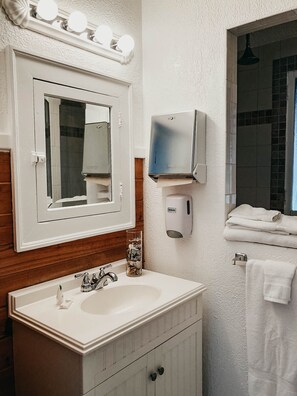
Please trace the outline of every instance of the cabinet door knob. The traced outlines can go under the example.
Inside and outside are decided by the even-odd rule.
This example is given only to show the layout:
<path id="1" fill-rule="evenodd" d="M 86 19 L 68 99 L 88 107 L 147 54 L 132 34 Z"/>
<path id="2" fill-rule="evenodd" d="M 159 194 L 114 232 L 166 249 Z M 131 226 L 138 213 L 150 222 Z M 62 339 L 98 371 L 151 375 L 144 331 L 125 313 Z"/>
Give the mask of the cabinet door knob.
<path id="1" fill-rule="evenodd" d="M 158 373 L 154 372 L 150 374 L 150 377 L 152 381 L 156 381 L 157 377 L 157 374 Z"/>
<path id="2" fill-rule="evenodd" d="M 157 370 L 159 374 L 159 375 L 163 375 L 165 371 L 164 367 L 159 367 Z"/>

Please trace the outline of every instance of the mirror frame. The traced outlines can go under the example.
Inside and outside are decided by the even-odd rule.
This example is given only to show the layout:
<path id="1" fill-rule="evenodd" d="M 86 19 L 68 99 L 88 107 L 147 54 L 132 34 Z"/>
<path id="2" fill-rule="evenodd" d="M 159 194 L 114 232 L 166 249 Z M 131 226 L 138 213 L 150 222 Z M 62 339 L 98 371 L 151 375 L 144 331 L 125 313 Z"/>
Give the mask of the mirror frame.
<path id="1" fill-rule="evenodd" d="M 7 47 L 6 52 L 8 79 L 8 93 L 12 110 L 11 118 L 14 139 L 12 160 L 13 164 L 14 222 L 15 250 L 19 252 L 59 243 L 131 228 L 135 226 L 135 202 L 134 163 L 131 124 L 131 83 L 101 75 L 90 70 L 82 69 L 70 64 L 42 57 L 37 54 L 25 52 L 12 47 Z M 52 214 L 41 221 L 37 218 L 40 205 L 40 192 L 38 188 L 38 179 L 46 178 L 45 167 L 39 152 L 41 147 L 36 139 L 35 134 L 44 139 L 44 129 L 35 124 L 34 91 L 34 79 L 72 88 L 93 95 L 103 95 L 106 100 L 105 105 L 114 106 L 114 138 L 111 145 L 112 161 L 113 193 L 116 197 L 107 208 L 109 203 L 90 204 L 72 208 L 78 209 L 78 214 L 71 217 L 67 216 L 69 208 L 59 208 L 59 211 L 46 210 Z M 38 109 L 44 113 L 43 103 Z M 56 217 L 52 213 L 60 213 Z"/>

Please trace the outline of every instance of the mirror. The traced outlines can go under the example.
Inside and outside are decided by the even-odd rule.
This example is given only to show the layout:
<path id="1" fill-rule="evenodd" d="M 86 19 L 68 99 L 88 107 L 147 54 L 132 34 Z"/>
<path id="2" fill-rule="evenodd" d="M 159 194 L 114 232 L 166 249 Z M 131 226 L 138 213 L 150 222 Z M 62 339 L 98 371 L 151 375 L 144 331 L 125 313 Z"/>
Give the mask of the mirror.
<path id="1" fill-rule="evenodd" d="M 90 91 L 48 82 L 37 79 L 33 81 L 35 105 L 34 113 L 36 148 L 44 159 L 44 166 L 37 161 L 36 168 L 37 184 L 38 218 L 39 222 L 99 213 L 119 211 L 121 206 L 119 173 L 118 150 L 119 128 L 118 124 L 119 110 L 119 102 L 117 98 Z"/>
<path id="2" fill-rule="evenodd" d="M 89 204 L 93 203 L 108 202 L 112 201 L 111 180 L 111 142 L 110 119 L 110 107 L 98 105 L 46 95 L 44 100 L 45 122 L 46 157 L 47 201 L 49 209 Z"/>
<path id="3" fill-rule="evenodd" d="M 285 214 L 296 215 L 296 206 L 294 202 L 296 198 L 296 177 L 293 166 L 296 149 L 295 138 L 294 139 L 296 98 L 295 91 L 295 78 L 290 81 L 290 73 L 294 73 L 297 69 L 297 44 L 296 21 L 295 21 L 254 32 L 250 34 L 250 46 L 255 56 L 259 58 L 259 62 L 253 64 L 237 65 L 237 142 L 236 165 L 236 205 L 247 203 L 253 206 L 259 206 L 269 209 L 278 210 Z M 243 55 L 246 43 L 246 35 L 238 37 L 238 60 Z"/>

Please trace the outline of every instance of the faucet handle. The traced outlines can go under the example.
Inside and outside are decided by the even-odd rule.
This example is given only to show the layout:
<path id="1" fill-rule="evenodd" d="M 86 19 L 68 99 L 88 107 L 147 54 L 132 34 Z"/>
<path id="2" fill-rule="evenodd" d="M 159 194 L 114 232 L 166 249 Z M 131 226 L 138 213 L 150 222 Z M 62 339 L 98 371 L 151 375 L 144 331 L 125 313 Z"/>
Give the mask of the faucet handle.
<path id="1" fill-rule="evenodd" d="M 93 273 L 92 275 L 91 282 L 92 284 L 97 282 L 98 281 L 98 277 L 97 277 L 96 273 Z"/>
<path id="2" fill-rule="evenodd" d="M 99 274 L 99 278 L 100 278 L 105 275 L 105 269 L 110 268 L 113 266 L 110 264 L 106 264 L 108 265 L 102 266 L 100 268 Z"/>
<path id="3" fill-rule="evenodd" d="M 84 277 L 81 285 L 81 291 L 84 292 L 91 291 L 92 289 L 92 287 L 89 274 L 88 272 L 83 272 L 85 273 L 80 273 L 73 276 L 76 278 Z"/>
<path id="4" fill-rule="evenodd" d="M 74 275 L 74 276 L 76 279 L 82 277 L 84 277 L 83 281 L 84 279 L 85 281 L 86 277 L 89 277 L 89 273 L 87 272 L 83 272 L 85 273 L 79 273 Z"/>

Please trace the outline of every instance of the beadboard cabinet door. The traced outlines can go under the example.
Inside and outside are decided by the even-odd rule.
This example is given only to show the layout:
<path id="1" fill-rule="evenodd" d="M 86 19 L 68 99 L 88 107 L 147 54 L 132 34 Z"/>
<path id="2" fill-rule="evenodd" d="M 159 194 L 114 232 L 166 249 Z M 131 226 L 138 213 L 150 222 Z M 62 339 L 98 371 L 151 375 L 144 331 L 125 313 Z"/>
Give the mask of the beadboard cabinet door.
<path id="1" fill-rule="evenodd" d="M 117 373 L 88 393 L 86 396 L 202 396 L 202 364 L 201 360 L 202 352 L 202 321 L 200 320 L 194 324 L 170 339 Z"/>
<path id="2" fill-rule="evenodd" d="M 158 376 L 155 382 L 156 388 L 155 396 L 202 396 L 202 320 L 186 329 L 174 337 L 165 342 L 155 349 L 155 366 Z"/>
<path id="3" fill-rule="evenodd" d="M 149 359 L 151 352 L 131 364 L 104 382 L 91 391 L 86 394 L 86 396 L 154 396 L 155 392 L 153 381 L 148 381 L 149 375 Z"/>

